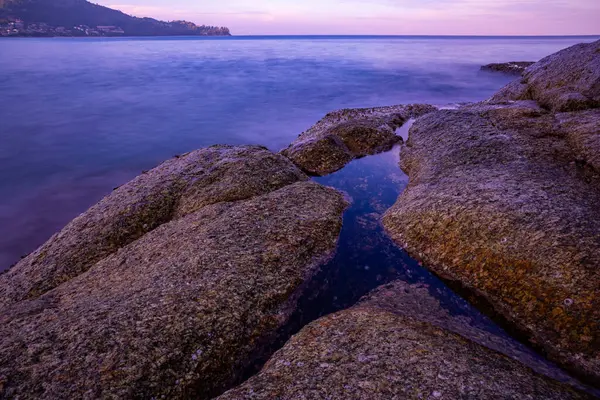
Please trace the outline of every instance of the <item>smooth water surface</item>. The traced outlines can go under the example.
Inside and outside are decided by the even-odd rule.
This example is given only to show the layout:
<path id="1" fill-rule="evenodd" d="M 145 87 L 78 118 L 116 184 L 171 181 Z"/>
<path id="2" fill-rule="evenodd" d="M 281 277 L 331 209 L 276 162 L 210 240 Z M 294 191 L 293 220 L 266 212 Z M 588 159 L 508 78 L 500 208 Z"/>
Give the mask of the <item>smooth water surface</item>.
<path id="1" fill-rule="evenodd" d="M 377 37 L 237 37 L 231 38 L 108 39 L 0 39 L 0 272 L 37 247 L 72 219 L 119 185 L 173 155 L 216 143 L 240 144 L 257 143 L 278 151 L 329 111 L 345 107 L 360 107 L 419 102 L 439 104 L 483 100 L 509 81 L 510 77 L 479 72 L 480 65 L 492 62 L 539 59 L 564 47 L 594 38 L 488 38 Z"/>

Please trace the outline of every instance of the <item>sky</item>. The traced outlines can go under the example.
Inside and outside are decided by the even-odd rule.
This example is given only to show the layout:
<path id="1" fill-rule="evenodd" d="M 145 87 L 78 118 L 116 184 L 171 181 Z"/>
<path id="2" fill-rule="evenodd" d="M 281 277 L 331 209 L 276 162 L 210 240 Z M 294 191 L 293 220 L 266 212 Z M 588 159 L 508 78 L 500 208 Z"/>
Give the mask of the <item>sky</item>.
<path id="1" fill-rule="evenodd" d="M 100 4 L 137 16 L 147 16 L 165 20 L 185 19 L 194 23 L 229 27 L 234 35 L 257 35 L 348 34 L 411 35 L 593 35 L 600 34 L 600 0 L 294 0 L 94 0 Z"/>

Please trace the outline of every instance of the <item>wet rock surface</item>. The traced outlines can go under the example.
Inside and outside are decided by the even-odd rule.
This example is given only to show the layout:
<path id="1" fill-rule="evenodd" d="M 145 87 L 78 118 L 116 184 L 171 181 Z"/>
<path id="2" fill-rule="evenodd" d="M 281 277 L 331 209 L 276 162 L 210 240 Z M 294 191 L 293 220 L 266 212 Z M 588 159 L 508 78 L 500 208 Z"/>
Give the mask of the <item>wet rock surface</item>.
<path id="1" fill-rule="evenodd" d="M 545 58 L 528 68 L 521 79 L 510 84 L 492 97 L 491 102 L 502 102 L 516 100 L 536 100 L 542 107 L 557 111 L 573 111 L 600 107 L 600 41 L 587 44 L 580 44 L 566 49 Z"/>
<path id="2" fill-rule="evenodd" d="M 409 186 L 383 218 L 385 229 L 395 241 L 440 276 L 459 285 L 490 305 L 495 313 L 530 338 L 531 343 L 551 358 L 594 383 L 600 382 L 600 302 L 600 175 L 577 160 L 586 159 L 593 168 L 598 131 L 594 132 L 600 110 L 555 114 L 540 107 L 533 101 L 521 101 L 503 105 L 478 104 L 429 114 L 417 120 L 401 153 L 401 167 L 410 177 Z"/>
<path id="3" fill-rule="evenodd" d="M 485 65 L 481 67 L 481 71 L 498 72 L 513 75 L 522 75 L 528 67 L 536 63 L 532 62 L 509 62 L 507 63 L 494 63 Z"/>
<path id="4" fill-rule="evenodd" d="M 158 175 L 166 168 L 176 172 L 184 170 L 181 175 L 168 173 L 164 176 L 184 179 L 189 184 L 180 191 L 194 195 L 179 197 L 170 214 L 176 217 L 87 266 L 76 276 L 33 298 L 4 305 L 0 312 L 0 398 L 208 398 L 217 395 L 237 382 L 239 372 L 263 352 L 278 330 L 286 324 L 307 284 L 334 253 L 347 203 L 339 192 L 310 181 L 284 158 L 257 147 L 219 147 L 202 150 L 166 163 L 121 188 L 124 192 L 116 193 L 122 201 L 137 200 L 139 191 L 155 189 L 144 180 Z M 112 194 L 98 206 L 118 205 Z M 233 174 L 231 187 L 226 184 L 229 174 Z M 213 163 L 202 164 L 206 157 L 212 157 Z M 220 172 L 209 179 L 211 168 Z M 3 277 L 5 285 L 11 282 L 9 275 Z M 29 264 L 14 266 L 15 272 Z"/>
<path id="5" fill-rule="evenodd" d="M 75 219 L 38 249 L 29 255 L 8 271 L 0 276 L 0 308 L 21 300 L 35 298 L 84 272 L 97 262 L 163 224 L 183 217 L 205 206 L 221 202 L 241 200 L 269 192 L 295 182 L 309 179 L 286 159 L 258 146 L 214 146 L 176 157 L 145 173 L 117 189 L 97 204 Z"/>
<path id="6" fill-rule="evenodd" d="M 404 105 L 359 109 L 345 109 L 329 113 L 320 121 L 308 130 L 303 133 L 286 149 L 281 152 L 304 171 L 311 175 L 322 176 L 332 173 L 342 168 L 353 159 L 390 150 L 396 144 L 402 140 L 396 133 L 396 129 L 400 127 L 408 120 L 435 110 L 434 106 L 417 104 L 415 105 Z"/>
<path id="7" fill-rule="evenodd" d="M 269 360 L 262 372 L 239 387 L 224 394 L 218 399 L 335 399 L 358 398 L 365 399 L 418 398 L 507 398 L 581 399 L 592 397 L 538 374 L 516 361 L 478 344 L 484 342 L 503 348 L 503 342 L 469 327 L 468 322 L 453 317 L 432 297 L 425 286 L 394 282 L 378 289 L 366 297 L 355 307 L 320 319 L 307 326 Z"/>

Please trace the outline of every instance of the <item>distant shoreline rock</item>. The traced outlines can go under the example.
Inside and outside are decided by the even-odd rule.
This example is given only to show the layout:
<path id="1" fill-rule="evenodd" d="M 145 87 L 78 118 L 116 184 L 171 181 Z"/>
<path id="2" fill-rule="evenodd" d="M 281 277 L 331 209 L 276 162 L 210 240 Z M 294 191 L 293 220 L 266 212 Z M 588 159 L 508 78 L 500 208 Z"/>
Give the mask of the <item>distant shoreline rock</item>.
<path id="1" fill-rule="evenodd" d="M 595 42 L 580 44 L 570 47 L 543 59 L 527 69 L 522 79 L 514 81 L 501 90 L 488 101 L 491 103 L 499 103 L 520 100 L 534 100 L 543 107 L 558 112 L 564 112 L 600 108 L 600 41 Z"/>
<path id="2" fill-rule="evenodd" d="M 526 69 L 536 62 L 509 62 L 507 63 L 494 63 L 482 66 L 481 69 L 483 71 L 495 72 L 499 72 L 512 75 L 522 75 Z"/>
<path id="3" fill-rule="evenodd" d="M 0 5 L 0 37 L 52 37 L 63 36 L 67 37 L 124 36 L 231 36 L 229 29 L 225 27 L 198 25 L 191 22 L 179 20 L 167 22 L 145 17 L 141 18 L 128 15 L 120 11 L 82 0 L 9 0 Z"/>

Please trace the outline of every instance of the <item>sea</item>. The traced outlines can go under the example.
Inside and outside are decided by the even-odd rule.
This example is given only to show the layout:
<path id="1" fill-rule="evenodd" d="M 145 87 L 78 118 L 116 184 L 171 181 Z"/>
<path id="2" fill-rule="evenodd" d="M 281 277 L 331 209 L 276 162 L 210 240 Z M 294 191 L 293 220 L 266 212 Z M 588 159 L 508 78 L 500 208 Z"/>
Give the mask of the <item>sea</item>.
<path id="1" fill-rule="evenodd" d="M 299 134 L 332 110 L 351 107 L 365 107 L 422 102 L 442 105 L 483 100 L 514 78 L 480 71 L 480 65 L 495 62 L 538 60 L 565 47 L 598 39 L 590 37 L 458 37 L 352 36 L 258 36 L 218 38 L 0 38 L 0 272 L 40 245 L 72 219 L 117 187 L 140 173 L 175 155 L 213 144 L 262 144 L 276 151 L 285 147 Z"/>
<path id="2" fill-rule="evenodd" d="M 480 71 L 480 66 L 487 63 L 538 59 L 578 42 L 593 41 L 592 37 L 495 37 L 262 36 L 219 38 L 4 38 L 0 40 L 0 272 L 40 245 L 71 220 L 118 186 L 140 173 L 175 155 L 213 144 L 262 144 L 276 151 L 285 147 L 299 134 L 332 110 L 351 107 L 366 107 L 419 102 L 439 104 L 479 101 L 490 95 L 514 78 Z"/>

